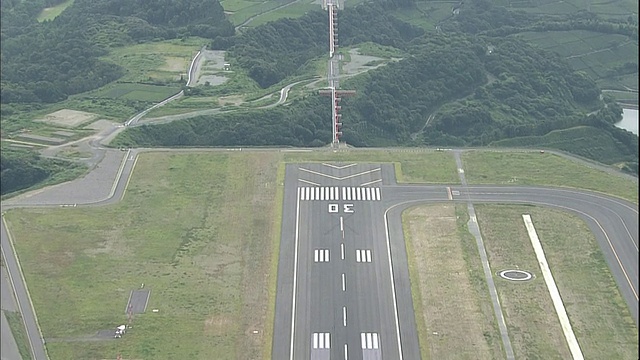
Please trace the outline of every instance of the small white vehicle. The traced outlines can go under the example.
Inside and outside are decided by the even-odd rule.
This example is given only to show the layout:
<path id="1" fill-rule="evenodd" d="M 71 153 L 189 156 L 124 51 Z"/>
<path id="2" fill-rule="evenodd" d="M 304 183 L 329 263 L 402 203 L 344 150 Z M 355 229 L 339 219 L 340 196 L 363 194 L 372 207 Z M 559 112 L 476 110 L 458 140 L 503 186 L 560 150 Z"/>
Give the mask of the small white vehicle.
<path id="1" fill-rule="evenodd" d="M 114 337 L 117 338 L 121 338 L 124 333 L 125 335 L 126 329 L 126 325 L 121 325 L 116 328 Z"/>

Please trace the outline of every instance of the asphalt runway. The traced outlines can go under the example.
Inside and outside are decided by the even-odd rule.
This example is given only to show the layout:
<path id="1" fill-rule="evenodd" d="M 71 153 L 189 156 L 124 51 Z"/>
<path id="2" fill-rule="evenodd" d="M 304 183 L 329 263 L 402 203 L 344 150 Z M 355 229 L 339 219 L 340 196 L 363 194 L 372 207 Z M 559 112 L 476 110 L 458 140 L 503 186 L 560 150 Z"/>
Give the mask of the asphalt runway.
<path id="1" fill-rule="evenodd" d="M 634 319 L 638 324 L 638 206 L 632 203 L 597 193 L 579 190 L 543 187 L 437 185 L 397 185 L 391 165 L 333 163 L 329 164 L 288 164 L 286 169 L 277 299 L 272 359 L 419 359 L 420 355 L 412 303 L 406 253 L 400 213 L 408 207 L 422 203 L 453 202 L 534 204 L 569 211 L 584 219 L 595 236 Z M 360 188 L 368 188 L 380 190 L 380 198 L 369 196 Z"/>

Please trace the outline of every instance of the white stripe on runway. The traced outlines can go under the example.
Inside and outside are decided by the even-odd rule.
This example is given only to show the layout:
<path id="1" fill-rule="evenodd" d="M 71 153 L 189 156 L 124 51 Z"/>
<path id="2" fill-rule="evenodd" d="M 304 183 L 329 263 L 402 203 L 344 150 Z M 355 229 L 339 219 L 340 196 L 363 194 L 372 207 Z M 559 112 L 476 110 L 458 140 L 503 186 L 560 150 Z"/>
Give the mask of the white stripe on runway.
<path id="1" fill-rule="evenodd" d="M 329 200 L 334 200 L 334 194 L 333 187 L 329 188 Z"/>
<path id="2" fill-rule="evenodd" d="M 371 262 L 371 250 L 366 250 L 366 252 L 367 262 Z"/>
<path id="3" fill-rule="evenodd" d="M 377 333 L 361 333 L 361 347 L 364 351 L 365 349 L 369 350 L 374 350 L 379 349 L 379 338 Z"/>
<path id="4" fill-rule="evenodd" d="M 343 200 L 347 200 L 346 191 L 346 187 L 342 187 L 342 198 Z"/>
<path id="5" fill-rule="evenodd" d="M 371 188 L 367 187 L 366 190 L 366 200 L 371 200 Z"/>
<path id="6" fill-rule="evenodd" d="M 358 188 L 354 188 L 356 189 L 357 199 L 359 202 L 361 199 L 361 193 L 363 190 L 362 188 L 356 187 Z"/>
<path id="7" fill-rule="evenodd" d="M 360 262 L 361 261 L 360 254 L 360 250 L 356 250 L 356 262 Z"/>
<path id="8" fill-rule="evenodd" d="M 339 187 L 334 187 L 335 200 L 340 200 L 339 193 Z"/>
<path id="9" fill-rule="evenodd" d="M 325 189 L 327 188 L 323 187 L 321 188 L 320 189 L 320 200 L 324 201 L 325 199 Z"/>
<path id="10" fill-rule="evenodd" d="M 375 188 L 376 195 L 374 200 L 381 200 L 380 192 L 380 188 Z"/>

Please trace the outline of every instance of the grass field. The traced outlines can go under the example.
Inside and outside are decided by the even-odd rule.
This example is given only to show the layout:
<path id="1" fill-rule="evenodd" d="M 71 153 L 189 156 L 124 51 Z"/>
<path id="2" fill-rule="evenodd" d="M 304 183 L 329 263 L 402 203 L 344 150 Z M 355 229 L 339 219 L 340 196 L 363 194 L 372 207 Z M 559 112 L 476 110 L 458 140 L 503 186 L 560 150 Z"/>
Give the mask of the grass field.
<path id="1" fill-rule="evenodd" d="M 479 255 L 473 237 L 466 229 L 467 215 L 465 206 L 449 204 L 413 207 L 405 211 L 402 217 L 407 250 L 413 302 L 421 352 L 423 359 L 496 359 L 504 357 L 499 331 L 494 317 L 488 290 L 484 277 Z"/>
<path id="2" fill-rule="evenodd" d="M 99 359 L 115 357 L 120 351 L 124 358 L 259 359 L 268 339 L 264 338 L 268 280 L 270 275 L 276 170 L 275 153 L 250 156 L 221 154 L 217 155 L 192 155 L 144 154 L 139 162 L 123 203 L 94 210 L 50 211 L 25 210 L 10 214 L 8 218 L 42 328 L 52 359 Z M 152 290 L 149 307 L 160 311 L 136 316 L 132 328 L 121 341 L 72 341 L 91 337 L 98 330 L 111 329 L 127 320 L 124 311 L 130 289 L 138 288 L 141 283 Z"/>
<path id="3" fill-rule="evenodd" d="M 571 358 L 570 353 L 521 217 L 523 213 L 531 214 L 583 354 L 588 359 L 636 359 L 638 355 L 637 328 L 608 268 L 597 243 L 585 223 L 578 218 L 560 211 L 528 206 L 476 205 L 476 210 L 491 268 L 494 273 L 507 269 L 520 269 L 532 272 L 535 277 L 532 281 L 517 283 L 507 281 L 495 276 L 496 287 L 516 358 L 539 359 Z M 469 218 L 465 206 L 449 204 L 413 207 L 403 213 L 403 223 L 409 257 L 410 276 L 421 350 L 424 359 L 492 359 L 505 357 L 489 299 L 476 246 L 465 225 Z"/>
<path id="4" fill-rule="evenodd" d="M 600 170 L 584 166 L 554 154 L 541 154 L 537 152 L 518 153 L 502 152 L 468 151 L 462 154 L 463 165 L 466 178 L 469 184 L 535 185 L 545 185 L 562 186 L 587 189 L 609 194 L 623 198 L 638 204 L 638 184 L 617 175 L 608 174 Z"/>
<path id="5" fill-rule="evenodd" d="M 181 75 L 186 76 L 191 60 L 204 44 L 208 44 L 211 40 L 195 37 L 189 37 L 184 40 L 178 39 L 132 45 L 113 49 L 109 55 L 105 56 L 106 60 L 113 62 L 125 68 L 128 72 L 118 81 L 127 82 L 148 82 L 150 81 L 168 83 L 175 83 L 179 82 Z"/>
<path id="6" fill-rule="evenodd" d="M 23 320 L 19 312 L 7 311 L 3 310 L 12 333 L 16 342 L 17 347 L 20 354 L 23 360 L 31 360 L 32 356 L 29 345 L 29 341 L 27 335 Z"/>
<path id="7" fill-rule="evenodd" d="M 68 7 L 73 4 L 74 0 L 66 0 L 57 5 L 53 7 L 43 9 L 37 17 L 37 21 L 40 22 L 48 20 L 53 20 L 59 15 Z"/>
<path id="8" fill-rule="evenodd" d="M 115 83 L 117 84 L 108 85 L 86 95 L 92 98 L 121 99 L 143 101 L 157 103 L 178 93 L 181 89 L 177 86 L 161 86 L 144 84 L 126 83 Z"/>
<path id="9" fill-rule="evenodd" d="M 391 151 L 363 151 L 337 152 L 242 152 L 194 154 L 147 153 L 141 155 L 124 200 L 119 204 L 87 210 L 82 208 L 10 210 L 7 219 L 25 274 L 51 359 L 106 359 L 122 353 L 124 358 L 266 359 L 270 357 L 281 204 L 284 162 L 331 161 L 354 162 L 394 162 L 403 173 L 398 176 L 400 182 L 457 183 L 456 168 L 452 153 L 433 151 L 410 153 Z M 481 343 L 488 359 L 501 347 L 489 304 L 481 297 L 487 295 L 474 242 L 465 241 L 457 247 L 447 248 L 456 244 L 440 243 L 436 249 L 455 251 L 446 270 L 465 264 L 476 271 L 459 278 L 468 283 L 465 288 L 448 290 L 452 296 L 463 294 L 460 306 L 470 312 L 469 325 L 482 330 Z M 127 320 L 124 310 L 130 290 L 143 284 L 152 291 L 148 309 L 159 309 L 158 313 L 148 312 L 134 317 L 132 329 L 120 340 L 92 340 L 98 330 L 110 330 Z M 508 167 L 503 157 L 487 156 L 492 175 Z M 542 181 L 522 166 L 510 175 Z M 465 211 L 455 210 L 457 232 L 464 228 Z M 451 320 L 444 313 L 437 323 L 426 323 L 427 330 Z M 559 174 L 547 178 L 549 185 L 568 181 Z M 567 166 L 568 160 L 560 159 L 538 166 Z M 443 216 L 451 226 L 450 208 Z M 469 294 L 478 298 L 477 303 L 465 298 Z M 606 181 L 585 177 L 583 181 Z M 431 294 L 426 294 L 423 301 L 429 301 Z"/>
<path id="10" fill-rule="evenodd" d="M 611 274 L 598 244 L 586 224 L 581 219 L 561 211 L 531 206 L 477 205 L 476 209 L 479 225 L 482 232 L 490 264 L 494 273 L 506 269 L 518 269 L 530 271 L 537 277 L 523 284 L 496 278 L 496 284 L 516 358 L 571 358 L 570 354 L 547 288 L 541 273 L 522 218 L 522 214 L 530 214 L 544 250 L 550 268 L 561 295 L 574 332 L 586 359 L 638 359 L 637 328 Z"/>

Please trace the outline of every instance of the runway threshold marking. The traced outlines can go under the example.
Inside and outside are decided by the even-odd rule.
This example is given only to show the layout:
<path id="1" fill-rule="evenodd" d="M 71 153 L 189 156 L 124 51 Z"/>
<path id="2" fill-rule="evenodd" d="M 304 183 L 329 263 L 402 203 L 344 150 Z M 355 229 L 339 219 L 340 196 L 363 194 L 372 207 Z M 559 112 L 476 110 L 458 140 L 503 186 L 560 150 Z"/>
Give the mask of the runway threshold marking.
<path id="1" fill-rule="evenodd" d="M 575 336 L 564 305 L 558 289 L 545 256 L 541 243 L 537 235 L 536 231 L 529 214 L 523 214 L 522 216 L 532 245 L 533 247 L 546 284 L 553 302 L 554 307 L 556 311 L 566 340 L 572 355 L 573 359 L 583 360 L 584 358 L 578 342 Z"/>

